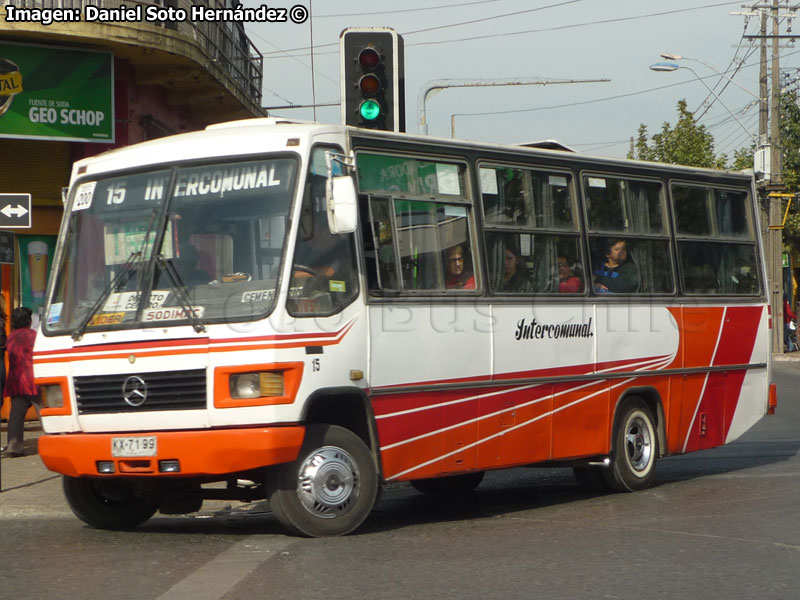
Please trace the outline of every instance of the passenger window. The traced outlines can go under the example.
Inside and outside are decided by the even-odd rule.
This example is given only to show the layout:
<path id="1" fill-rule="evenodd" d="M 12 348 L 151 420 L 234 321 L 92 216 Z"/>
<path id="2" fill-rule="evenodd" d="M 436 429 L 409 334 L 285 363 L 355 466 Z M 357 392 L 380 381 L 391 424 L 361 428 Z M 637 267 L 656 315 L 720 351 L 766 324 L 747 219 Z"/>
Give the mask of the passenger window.
<path id="1" fill-rule="evenodd" d="M 721 237 L 731 237 L 747 239 L 752 238 L 748 224 L 747 193 L 723 190 L 714 190 L 714 207 L 718 231 Z"/>
<path id="2" fill-rule="evenodd" d="M 519 169 L 509 168 L 481 168 L 481 189 L 484 206 L 484 213 L 488 224 L 497 225 L 526 225 L 530 222 L 532 189 L 525 172 Z"/>
<path id="3" fill-rule="evenodd" d="M 716 295 L 714 294 L 751 295 L 759 293 L 758 273 L 756 267 L 755 245 L 746 244 L 718 243 L 704 241 L 680 241 L 678 245 L 683 277 L 684 292 L 691 294 Z"/>
<path id="4" fill-rule="evenodd" d="M 360 196 L 360 207 L 364 237 L 364 252 L 370 292 L 386 294 L 406 292 L 442 292 L 446 290 L 477 290 L 475 253 L 472 242 L 473 231 L 465 164 L 422 159 L 413 157 L 358 152 L 356 156 Z"/>
<path id="5" fill-rule="evenodd" d="M 474 266 L 475 262 L 469 241 L 468 208 L 464 206 L 422 201 L 395 200 L 395 218 L 397 230 L 397 244 L 402 276 L 403 290 L 475 289 Z"/>
<path id="6" fill-rule="evenodd" d="M 573 205 L 570 190 L 571 175 L 501 167 L 484 167 L 480 169 L 482 198 L 487 225 L 514 226 L 534 228 L 574 229 Z"/>
<path id="7" fill-rule="evenodd" d="M 666 233 L 661 183 L 592 176 L 585 176 L 584 181 L 584 189 L 589 227 L 592 231 L 627 232 L 647 234 Z"/>
<path id="8" fill-rule="evenodd" d="M 707 190 L 695 187 L 673 186 L 672 192 L 675 214 L 676 234 L 701 235 L 711 235 L 711 226 L 710 209 Z"/>
<path id="9" fill-rule="evenodd" d="M 673 293 L 674 289 L 668 240 L 663 240 L 591 236 L 590 247 L 593 259 L 592 266 L 593 285 L 595 293 L 600 295 L 641 293 L 646 294 Z"/>
<path id="10" fill-rule="evenodd" d="M 391 209 L 391 200 L 387 198 L 372 198 L 369 203 L 369 213 L 363 222 L 368 223 L 368 231 L 365 238 L 370 241 L 365 246 L 365 252 L 370 291 L 380 290 L 395 291 L 400 289 L 400 280 L 395 248 L 395 238 L 393 231 Z"/>
<path id="11" fill-rule="evenodd" d="M 493 233 L 487 235 L 487 245 L 491 286 L 494 291 L 503 294 L 560 293 L 583 293 L 585 286 L 585 280 L 580 263 L 579 239 L 573 236 L 540 235 L 509 233 Z"/>
<path id="12" fill-rule="evenodd" d="M 749 196 L 748 191 L 731 189 L 719 189 L 681 184 L 672 184 L 672 194 L 676 225 L 678 256 L 680 261 L 682 289 L 686 294 L 711 295 L 754 295 L 760 292 L 760 277 L 757 267 L 754 227 L 748 202 Z"/>

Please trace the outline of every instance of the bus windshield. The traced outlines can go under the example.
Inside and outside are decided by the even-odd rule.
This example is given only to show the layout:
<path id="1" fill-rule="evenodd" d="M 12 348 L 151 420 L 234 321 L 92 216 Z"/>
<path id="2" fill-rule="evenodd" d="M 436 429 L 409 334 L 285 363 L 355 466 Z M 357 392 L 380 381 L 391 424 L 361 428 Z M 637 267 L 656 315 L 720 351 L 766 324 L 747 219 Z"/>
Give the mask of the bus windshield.
<path id="1" fill-rule="evenodd" d="M 215 322 L 247 320 L 267 315 L 273 306 L 297 171 L 297 160 L 290 158 L 180 167 L 107 177 L 78 184 L 68 214 L 63 251 L 54 267 L 55 279 L 44 325 L 45 333 L 64 333 L 101 328 L 126 328 L 166 322 Z"/>

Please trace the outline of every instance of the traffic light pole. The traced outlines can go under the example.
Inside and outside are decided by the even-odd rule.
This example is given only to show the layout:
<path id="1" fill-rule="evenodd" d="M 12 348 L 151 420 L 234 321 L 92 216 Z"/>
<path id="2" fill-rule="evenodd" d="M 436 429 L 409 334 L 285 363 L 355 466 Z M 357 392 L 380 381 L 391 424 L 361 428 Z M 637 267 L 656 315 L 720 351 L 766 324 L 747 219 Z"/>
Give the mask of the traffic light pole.
<path id="1" fill-rule="evenodd" d="M 429 97 L 447 88 L 464 87 L 484 87 L 530 85 L 568 84 L 573 83 L 586 83 L 609 82 L 611 79 L 584 79 L 580 80 L 568 79 L 515 78 L 517 79 L 474 79 L 470 80 L 460 79 L 445 79 L 430 81 L 420 91 L 418 98 L 418 118 L 419 132 L 426 136 L 428 132 L 426 109 L 426 104 Z"/>

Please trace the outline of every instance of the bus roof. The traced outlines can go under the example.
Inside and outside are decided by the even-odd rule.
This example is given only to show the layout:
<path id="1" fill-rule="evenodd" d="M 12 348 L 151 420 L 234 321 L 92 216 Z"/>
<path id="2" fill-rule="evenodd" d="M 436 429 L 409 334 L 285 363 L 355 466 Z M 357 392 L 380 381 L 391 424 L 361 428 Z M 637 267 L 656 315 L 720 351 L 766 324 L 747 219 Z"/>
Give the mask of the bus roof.
<path id="1" fill-rule="evenodd" d="M 210 125 L 204 130 L 175 135 L 108 151 L 76 162 L 73 168 L 73 175 L 98 173 L 141 166 L 205 159 L 217 157 L 221 158 L 269 152 L 281 152 L 307 146 L 311 138 L 328 135 L 332 138 L 356 138 L 360 141 L 372 139 L 407 143 L 413 145 L 429 146 L 441 149 L 457 149 L 474 152 L 517 153 L 521 156 L 566 156 L 578 163 L 596 168 L 626 166 L 688 174 L 694 173 L 747 179 L 752 177 L 752 171 L 728 171 L 591 155 L 578 152 L 553 140 L 513 145 L 433 137 L 416 134 L 364 129 L 341 125 L 270 117 L 227 122 Z"/>

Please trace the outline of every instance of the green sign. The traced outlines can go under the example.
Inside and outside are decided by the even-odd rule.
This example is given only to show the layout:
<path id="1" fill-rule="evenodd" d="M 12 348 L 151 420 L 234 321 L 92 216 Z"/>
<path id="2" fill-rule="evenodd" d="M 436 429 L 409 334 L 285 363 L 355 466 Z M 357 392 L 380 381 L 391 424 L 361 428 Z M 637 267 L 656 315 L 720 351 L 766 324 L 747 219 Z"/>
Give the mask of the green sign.
<path id="1" fill-rule="evenodd" d="M 362 193 L 383 193 L 430 197 L 439 196 L 450 196 L 465 197 L 463 167 L 456 164 L 434 162 L 408 157 L 358 153 L 356 159 L 359 188 Z"/>
<path id="2" fill-rule="evenodd" d="M 0 42 L 0 137 L 50 139 L 68 141 L 114 142 L 113 84 L 113 56 L 109 53 Z"/>

